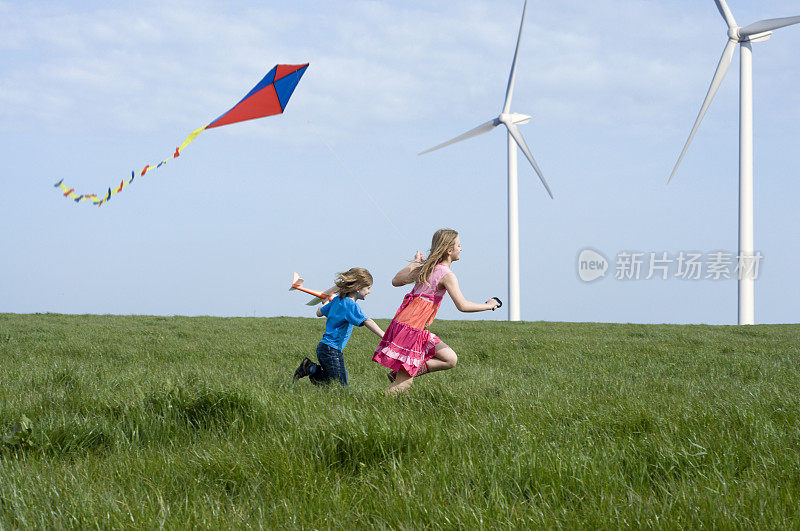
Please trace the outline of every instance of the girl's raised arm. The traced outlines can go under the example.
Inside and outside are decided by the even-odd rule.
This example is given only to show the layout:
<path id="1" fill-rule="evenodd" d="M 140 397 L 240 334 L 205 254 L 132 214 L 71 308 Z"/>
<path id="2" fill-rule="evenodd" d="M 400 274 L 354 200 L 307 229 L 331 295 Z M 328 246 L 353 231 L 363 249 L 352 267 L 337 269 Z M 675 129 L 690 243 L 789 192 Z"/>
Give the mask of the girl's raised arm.
<path id="1" fill-rule="evenodd" d="M 424 259 L 421 252 L 417 249 L 414 261 L 410 264 L 398 272 L 392 280 L 392 286 L 399 287 L 414 282 L 414 276 L 415 270 L 421 266 L 424 261 Z"/>
<path id="2" fill-rule="evenodd" d="M 496 299 L 491 299 L 483 304 L 471 302 L 466 299 L 461 292 L 456 275 L 451 272 L 443 277 L 439 284 L 446 289 L 458 310 L 464 313 L 491 310 L 497 307 L 498 303 Z"/>

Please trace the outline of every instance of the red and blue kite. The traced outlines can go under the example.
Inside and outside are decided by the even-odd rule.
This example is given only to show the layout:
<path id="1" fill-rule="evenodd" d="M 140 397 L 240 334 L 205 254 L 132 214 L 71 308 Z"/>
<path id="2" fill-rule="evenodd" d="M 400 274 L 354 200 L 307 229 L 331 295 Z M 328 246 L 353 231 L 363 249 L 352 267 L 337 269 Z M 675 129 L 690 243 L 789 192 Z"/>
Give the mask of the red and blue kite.
<path id="1" fill-rule="evenodd" d="M 283 113 L 294 90 L 308 67 L 307 63 L 302 65 L 277 65 L 270 70 L 259 83 L 232 108 L 205 126 L 193 131 L 175 151 L 172 156 L 154 165 L 146 165 L 138 175 L 143 176 L 148 172 L 160 167 L 171 159 L 179 156 L 182 150 L 192 142 L 204 130 L 244 121 Z M 60 189 L 65 197 L 72 199 L 77 203 L 84 201 L 89 201 L 99 206 L 108 201 L 114 195 L 120 192 L 135 179 L 135 172 L 131 172 L 131 179 L 121 181 L 119 187 L 109 188 L 107 193 L 102 196 L 78 194 L 61 180 L 54 186 Z"/>

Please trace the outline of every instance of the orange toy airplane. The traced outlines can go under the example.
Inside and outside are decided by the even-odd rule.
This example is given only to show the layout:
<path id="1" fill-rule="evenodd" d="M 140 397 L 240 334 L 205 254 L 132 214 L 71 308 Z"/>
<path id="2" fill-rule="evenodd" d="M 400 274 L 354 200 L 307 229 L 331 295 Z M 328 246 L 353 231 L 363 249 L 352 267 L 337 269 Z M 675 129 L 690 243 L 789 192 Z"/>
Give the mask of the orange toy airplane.
<path id="1" fill-rule="evenodd" d="M 336 287 L 332 287 L 324 291 L 313 290 L 302 286 L 304 281 L 298 273 L 294 271 L 291 286 L 288 290 L 298 290 L 314 296 L 306 305 L 313 306 L 320 303 L 326 303 L 334 298 L 336 295 L 335 291 Z"/>

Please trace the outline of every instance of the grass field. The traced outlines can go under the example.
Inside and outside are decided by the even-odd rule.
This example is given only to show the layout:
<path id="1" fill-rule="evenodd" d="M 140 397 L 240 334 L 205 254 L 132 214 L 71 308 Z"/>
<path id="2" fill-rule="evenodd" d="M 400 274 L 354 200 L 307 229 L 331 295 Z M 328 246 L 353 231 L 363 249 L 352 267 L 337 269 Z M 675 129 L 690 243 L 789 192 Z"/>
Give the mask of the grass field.
<path id="1" fill-rule="evenodd" d="M 740 327 L 436 321 L 432 329 L 460 354 L 456 369 L 419 378 L 408 397 L 384 398 L 385 371 L 369 360 L 377 339 L 366 330 L 356 330 L 345 352 L 351 383 L 349 390 L 314 388 L 306 379 L 292 385 L 291 376 L 303 355 L 312 355 L 325 321 L 293 318 L 182 318 L 0 314 L 0 528 L 126 527 L 405 528 L 655 527 L 800 528 L 800 325 Z"/>

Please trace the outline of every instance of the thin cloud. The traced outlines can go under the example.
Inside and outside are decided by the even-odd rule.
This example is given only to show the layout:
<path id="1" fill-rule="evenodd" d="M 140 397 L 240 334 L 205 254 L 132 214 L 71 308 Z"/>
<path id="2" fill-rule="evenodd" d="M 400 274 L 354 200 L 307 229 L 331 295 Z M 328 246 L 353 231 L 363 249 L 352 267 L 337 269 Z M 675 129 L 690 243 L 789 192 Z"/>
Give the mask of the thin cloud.
<path id="1" fill-rule="evenodd" d="M 209 1 L 130 4 L 76 12 L 59 3 L 45 12 L 28 4 L 0 3 L 5 22 L 0 24 L 0 50 L 29 59 L 6 62 L 0 84 L 0 128 L 15 129 L 21 126 L 92 130 L 99 126 L 118 131 L 147 131 L 171 122 L 178 127 L 194 127 L 228 107 L 275 61 L 311 60 L 312 66 L 302 85 L 303 102 L 292 102 L 293 111 L 303 111 L 334 134 L 346 135 L 359 128 L 363 118 L 387 124 L 414 124 L 445 112 L 468 123 L 500 108 L 521 12 L 519 2 L 386 3 L 358 1 L 324 4 L 312 12 L 303 12 L 303 4 L 293 12 Z M 612 127 L 615 123 L 646 123 L 675 114 L 679 108 L 700 98 L 719 55 L 707 27 L 716 23 L 713 5 L 705 10 L 709 20 L 698 20 L 696 5 L 670 6 L 637 0 L 610 0 L 597 3 L 569 1 L 553 6 L 529 5 L 515 98 L 521 109 L 544 119 L 578 124 L 587 121 Z"/>

